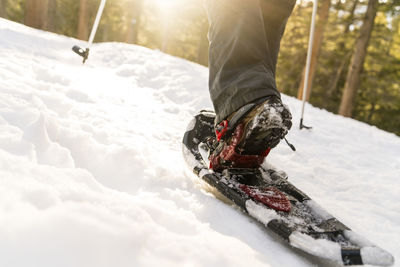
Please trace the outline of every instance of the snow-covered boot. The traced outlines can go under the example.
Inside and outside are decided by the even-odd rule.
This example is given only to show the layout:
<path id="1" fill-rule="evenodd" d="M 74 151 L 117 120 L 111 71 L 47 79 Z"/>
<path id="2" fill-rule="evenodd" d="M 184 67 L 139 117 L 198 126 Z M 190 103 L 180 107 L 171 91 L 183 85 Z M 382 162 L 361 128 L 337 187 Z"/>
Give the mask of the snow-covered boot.
<path id="1" fill-rule="evenodd" d="M 259 100 L 254 103 L 247 104 L 228 117 L 228 119 L 221 122 L 216 128 L 216 143 L 215 141 L 209 158 L 210 162 L 210 167 L 215 171 L 220 171 L 227 168 L 255 168 L 261 165 L 268 153 L 273 148 L 285 137 L 292 125 L 291 118 L 291 113 L 278 97 L 268 97 L 270 98 Z"/>

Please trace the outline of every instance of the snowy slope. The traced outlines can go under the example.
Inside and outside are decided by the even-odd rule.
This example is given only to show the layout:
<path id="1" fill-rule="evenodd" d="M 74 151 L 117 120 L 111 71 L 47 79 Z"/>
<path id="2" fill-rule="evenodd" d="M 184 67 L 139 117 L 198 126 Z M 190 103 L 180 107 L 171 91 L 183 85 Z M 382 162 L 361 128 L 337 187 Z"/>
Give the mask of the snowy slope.
<path id="1" fill-rule="evenodd" d="M 181 155 L 181 139 L 189 119 L 200 109 L 211 107 L 207 91 L 207 68 L 142 47 L 115 43 L 96 44 L 86 65 L 69 49 L 80 41 L 32 29 L 0 18 L 0 266 L 80 267 L 97 266 L 336 266 L 330 262 L 318 260 L 290 248 L 235 208 L 216 199 L 213 190 L 200 181 L 187 169 Z M 306 123 L 315 127 L 312 131 L 299 131 L 295 126 L 288 137 L 299 151 L 293 153 L 283 142 L 272 152 L 267 162 L 289 173 L 289 179 L 351 228 L 400 258 L 400 138 L 362 123 L 307 106 Z M 283 96 L 298 123 L 301 105 L 297 100 Z"/>

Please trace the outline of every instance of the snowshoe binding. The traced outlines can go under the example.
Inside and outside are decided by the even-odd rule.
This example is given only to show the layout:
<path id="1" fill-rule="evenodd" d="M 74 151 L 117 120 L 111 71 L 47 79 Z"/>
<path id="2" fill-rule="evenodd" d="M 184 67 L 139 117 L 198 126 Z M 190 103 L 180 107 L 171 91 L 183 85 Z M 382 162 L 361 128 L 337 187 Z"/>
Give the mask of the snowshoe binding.
<path id="1" fill-rule="evenodd" d="M 210 162 L 210 168 L 217 172 L 227 168 L 256 168 L 260 166 L 272 148 L 273 148 L 285 137 L 292 125 L 291 118 L 291 114 L 287 106 L 283 105 L 280 99 L 275 97 L 264 98 L 253 103 L 248 104 L 244 106 L 216 126 L 215 131 L 216 135 L 215 139 L 207 140 L 211 147 Z"/>

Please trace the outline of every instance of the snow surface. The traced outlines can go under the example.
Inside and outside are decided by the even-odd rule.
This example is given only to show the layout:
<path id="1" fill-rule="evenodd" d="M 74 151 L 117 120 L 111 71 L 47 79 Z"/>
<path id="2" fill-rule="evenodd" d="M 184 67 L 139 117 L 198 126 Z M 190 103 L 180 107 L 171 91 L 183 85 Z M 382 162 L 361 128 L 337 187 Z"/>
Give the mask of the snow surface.
<path id="1" fill-rule="evenodd" d="M 337 266 L 333 263 L 317 259 L 291 248 L 236 208 L 216 198 L 214 190 L 197 179 L 185 165 L 181 152 L 181 139 L 192 115 L 201 109 L 212 107 L 207 92 L 208 69 L 193 63 L 142 47 L 117 43 L 95 44 L 86 65 L 82 65 L 80 58 L 70 50 L 74 44 L 86 45 L 73 39 L 29 28 L 0 18 L 0 266 L 80 267 L 97 266 Z M 302 104 L 295 99 L 283 95 L 294 116 L 294 126 L 287 138 L 298 147 L 295 153 L 284 142 L 271 152 L 267 163 L 285 170 L 294 184 L 303 190 L 320 205 L 358 233 L 400 258 L 400 138 L 363 123 L 341 117 L 307 105 L 305 123 L 315 127 L 310 131 L 296 129 Z"/>

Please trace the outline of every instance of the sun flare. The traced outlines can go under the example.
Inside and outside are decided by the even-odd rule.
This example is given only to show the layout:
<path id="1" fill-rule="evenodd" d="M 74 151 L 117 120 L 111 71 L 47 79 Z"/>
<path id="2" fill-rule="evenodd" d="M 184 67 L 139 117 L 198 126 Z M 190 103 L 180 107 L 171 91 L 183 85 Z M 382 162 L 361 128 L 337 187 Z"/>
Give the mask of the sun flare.
<path id="1" fill-rule="evenodd" d="M 155 5 L 159 8 L 164 11 L 167 11 L 175 8 L 183 1 L 179 0 L 150 0 L 153 1 Z"/>

